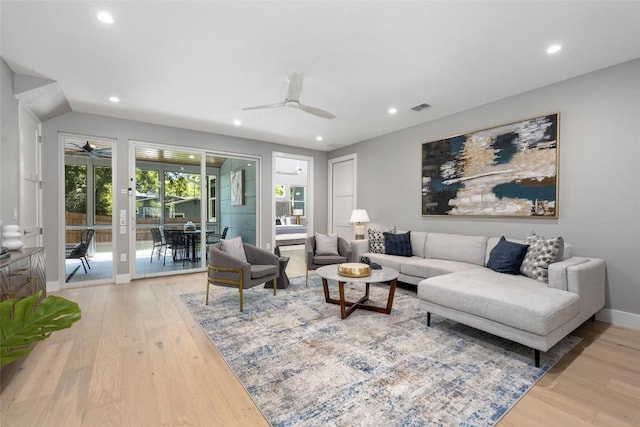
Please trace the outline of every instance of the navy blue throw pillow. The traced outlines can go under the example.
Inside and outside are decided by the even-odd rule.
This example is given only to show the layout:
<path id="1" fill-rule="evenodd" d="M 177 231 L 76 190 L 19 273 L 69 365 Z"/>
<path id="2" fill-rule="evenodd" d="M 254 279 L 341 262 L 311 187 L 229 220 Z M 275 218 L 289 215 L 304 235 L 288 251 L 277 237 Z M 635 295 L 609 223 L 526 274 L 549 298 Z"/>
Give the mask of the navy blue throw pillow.
<path id="1" fill-rule="evenodd" d="M 511 274 L 519 274 L 521 265 L 527 253 L 528 245 L 507 241 L 503 235 L 499 242 L 491 251 L 487 267 L 497 272 Z"/>
<path id="2" fill-rule="evenodd" d="M 385 245 L 385 254 L 392 255 L 396 255 L 408 257 L 412 256 L 412 252 L 410 235 L 410 231 L 403 234 L 397 234 L 386 232 L 384 233 Z"/>

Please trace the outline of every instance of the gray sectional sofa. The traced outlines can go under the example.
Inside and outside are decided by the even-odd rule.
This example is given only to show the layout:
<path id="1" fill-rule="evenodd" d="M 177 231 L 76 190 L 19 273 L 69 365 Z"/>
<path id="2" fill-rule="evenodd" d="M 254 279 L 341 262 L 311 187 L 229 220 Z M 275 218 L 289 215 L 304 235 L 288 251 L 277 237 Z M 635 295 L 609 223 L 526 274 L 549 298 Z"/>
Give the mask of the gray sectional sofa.
<path id="1" fill-rule="evenodd" d="M 510 340 L 517 342 L 534 349 L 535 366 L 539 366 L 540 351 L 546 351 L 601 309 L 605 303 L 605 263 L 603 259 L 573 256 L 571 246 L 565 243 L 562 259 L 548 266 L 548 284 L 525 276 L 500 273 L 486 267 L 492 250 L 499 243 L 500 237 L 494 237 L 412 231 L 410 237 L 412 257 L 370 253 L 368 239 L 351 241 L 354 262 L 360 260 L 361 256 L 369 257 L 371 261 L 399 271 L 399 281 L 417 286 L 417 295 L 425 309 L 428 324 L 433 313 Z M 523 242 L 513 239 L 507 239 L 516 242 Z"/>

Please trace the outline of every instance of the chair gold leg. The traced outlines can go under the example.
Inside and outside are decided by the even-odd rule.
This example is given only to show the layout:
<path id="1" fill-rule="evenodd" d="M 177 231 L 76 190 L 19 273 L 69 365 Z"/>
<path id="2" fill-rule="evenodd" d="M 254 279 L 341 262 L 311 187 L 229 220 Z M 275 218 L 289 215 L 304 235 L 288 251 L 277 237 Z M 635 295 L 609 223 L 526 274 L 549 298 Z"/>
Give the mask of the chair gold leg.
<path id="1" fill-rule="evenodd" d="M 243 290 L 242 283 L 239 288 L 240 304 L 240 312 L 243 312 Z"/>
<path id="2" fill-rule="evenodd" d="M 273 294 L 276 295 L 277 285 L 277 279 L 274 278 L 273 281 Z"/>
<path id="3" fill-rule="evenodd" d="M 308 285 L 308 277 L 309 271 L 310 270 L 306 269 L 306 278 L 305 287 L 309 286 Z"/>
<path id="4" fill-rule="evenodd" d="M 209 297 L 209 290 L 210 284 L 208 280 L 207 279 L 206 292 L 205 305 L 208 305 Z"/>

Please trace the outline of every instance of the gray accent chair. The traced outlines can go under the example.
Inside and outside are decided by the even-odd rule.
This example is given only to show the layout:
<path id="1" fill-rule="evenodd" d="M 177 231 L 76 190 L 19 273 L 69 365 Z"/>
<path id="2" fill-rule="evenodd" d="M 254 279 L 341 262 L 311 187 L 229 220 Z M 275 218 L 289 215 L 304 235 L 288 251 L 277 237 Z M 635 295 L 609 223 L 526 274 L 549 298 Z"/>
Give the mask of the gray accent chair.
<path id="1" fill-rule="evenodd" d="M 316 255 L 316 245 L 315 236 L 308 236 L 305 241 L 306 282 L 306 285 L 308 285 L 309 270 L 315 270 L 323 266 L 328 265 L 350 262 L 352 255 L 351 245 L 343 237 L 338 237 L 338 249 L 339 255 Z"/>
<path id="2" fill-rule="evenodd" d="M 205 305 L 209 303 L 209 286 L 214 285 L 238 288 L 240 297 L 240 312 L 243 312 L 243 290 L 251 288 L 269 281 L 273 281 L 273 294 L 276 295 L 277 281 L 279 274 L 279 257 L 270 252 L 249 244 L 243 244 L 247 262 L 233 256 L 222 250 L 221 243 L 216 243 L 209 247 L 209 257 Z"/>

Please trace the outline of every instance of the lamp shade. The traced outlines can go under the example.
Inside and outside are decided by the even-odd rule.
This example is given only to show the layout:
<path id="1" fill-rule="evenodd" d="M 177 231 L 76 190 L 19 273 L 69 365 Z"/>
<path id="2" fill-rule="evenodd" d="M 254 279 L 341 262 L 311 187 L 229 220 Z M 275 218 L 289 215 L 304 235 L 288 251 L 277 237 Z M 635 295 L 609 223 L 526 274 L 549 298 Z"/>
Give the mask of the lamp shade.
<path id="1" fill-rule="evenodd" d="M 367 213 L 365 209 L 354 209 L 352 212 L 350 220 L 351 223 L 358 223 L 369 222 L 370 220 Z"/>
<path id="2" fill-rule="evenodd" d="M 302 216 L 304 211 L 302 210 L 304 209 L 293 209 L 293 215 L 296 216 Z"/>

